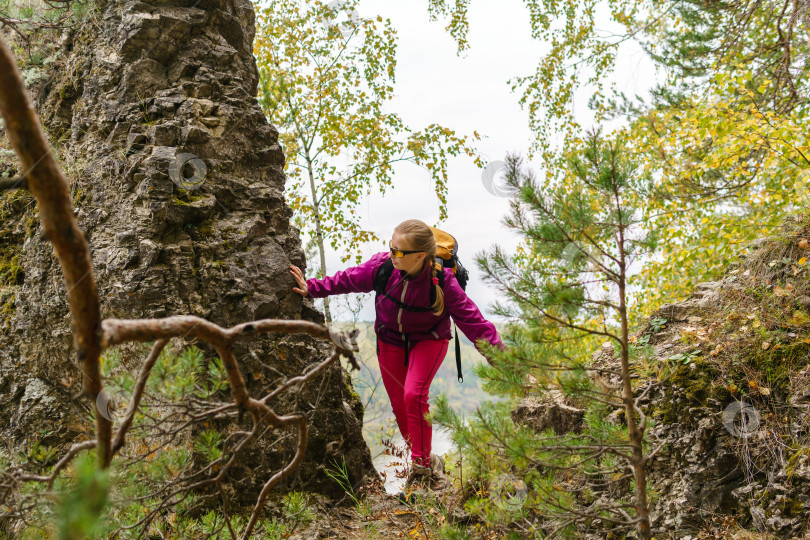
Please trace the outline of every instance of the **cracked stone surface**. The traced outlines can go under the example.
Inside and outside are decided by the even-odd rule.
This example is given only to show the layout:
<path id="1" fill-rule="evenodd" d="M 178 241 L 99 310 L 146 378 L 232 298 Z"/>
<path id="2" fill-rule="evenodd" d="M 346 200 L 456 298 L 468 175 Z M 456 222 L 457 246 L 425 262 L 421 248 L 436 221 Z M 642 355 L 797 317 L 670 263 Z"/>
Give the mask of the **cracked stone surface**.
<path id="1" fill-rule="evenodd" d="M 34 105 L 49 134 L 68 150 L 74 161 L 66 172 L 71 177 L 75 214 L 91 247 L 104 318 L 146 318 L 185 314 L 197 315 L 225 327 L 260 318 L 323 320 L 311 303 L 292 292 L 288 264 L 305 265 L 298 231 L 290 225 L 291 211 L 283 199 L 284 157 L 276 128 L 268 123 L 256 100 L 258 73 L 252 50 L 255 24 L 253 6 L 246 0 L 202 0 L 192 5 L 179 1 L 129 1 L 100 3 L 100 18 L 63 36 L 60 48 L 65 51 L 49 75 L 31 89 Z M 63 448 L 83 436 L 90 404 L 79 398 L 80 384 L 61 269 L 37 219 L 32 203 L 9 218 L 20 241 L 23 279 L 13 298 L 13 315 L 0 328 L 0 428 L 7 451 L 18 451 L 35 440 Z M 345 457 L 352 480 L 375 474 L 361 431 L 362 407 L 337 363 L 309 388 L 273 403 L 279 412 L 302 411 L 311 419 L 306 460 L 282 489 L 298 488 L 338 495 L 336 484 L 323 473 L 324 464 Z M 272 388 L 266 382 L 300 373 L 326 356 L 332 347 L 307 337 L 271 335 L 242 342 L 235 350 L 254 398 Z M 239 483 L 237 493 L 253 496 L 268 477 L 291 457 L 290 446 L 282 450 L 269 446 L 277 439 L 269 436 L 250 449 L 234 477 Z M 181 152 L 193 154 L 204 162 L 208 172 L 197 190 L 182 190 L 169 177 L 169 166 Z M 124 364 L 133 370 L 140 360 L 131 347 L 122 347 Z M 3 156 L 3 170 L 15 173 L 16 160 Z"/>

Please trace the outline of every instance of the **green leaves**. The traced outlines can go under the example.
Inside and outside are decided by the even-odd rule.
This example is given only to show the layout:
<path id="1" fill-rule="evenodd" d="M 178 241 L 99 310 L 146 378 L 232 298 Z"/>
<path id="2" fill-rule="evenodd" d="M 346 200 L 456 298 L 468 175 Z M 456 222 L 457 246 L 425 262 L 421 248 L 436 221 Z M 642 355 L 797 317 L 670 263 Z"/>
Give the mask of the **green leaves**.
<path id="1" fill-rule="evenodd" d="M 622 138 L 604 141 L 598 133 L 593 133 L 566 159 L 567 167 L 541 184 L 531 173 L 523 172 L 520 158 L 510 157 L 507 161 L 507 178 L 521 195 L 513 204 L 513 213 L 504 221 L 527 238 L 528 252 L 510 261 L 500 253 L 487 264 L 486 270 L 515 267 L 512 275 L 522 275 L 520 279 L 510 279 L 507 295 L 525 308 L 531 306 L 560 321 L 586 325 L 586 321 L 605 320 L 604 311 L 619 305 L 608 292 L 625 276 L 630 263 L 646 253 L 655 243 L 655 237 L 643 226 L 642 216 L 652 185 L 649 177 L 643 174 L 628 158 L 629 153 Z M 510 273 L 496 271 L 492 273 L 499 278 Z"/>
<path id="2" fill-rule="evenodd" d="M 632 279 L 637 315 L 649 315 L 659 304 L 683 298 L 696 283 L 717 277 L 746 243 L 775 229 L 786 214 L 808 207 L 810 151 L 807 96 L 810 83 L 806 58 L 810 49 L 806 31 L 798 32 L 801 5 L 781 2 L 660 2 L 632 0 L 565 2 L 558 0 L 525 0 L 534 37 L 550 44 L 549 51 L 535 67 L 532 74 L 512 79 L 512 89 L 522 91 L 520 103 L 526 109 L 536 141 L 532 151 L 541 153 L 547 169 L 566 167 L 565 161 L 581 143 L 572 105 L 575 93 L 586 88 L 593 93 L 590 103 L 597 122 L 614 114 L 628 121 L 620 131 L 638 168 L 655 181 L 643 217 L 646 230 L 657 232 L 647 240 L 655 253 Z M 617 94 L 604 83 L 613 74 L 618 47 L 630 40 L 638 41 L 666 76 L 647 102 Z M 444 0 L 431 0 L 431 13 L 446 15 L 451 3 Z M 548 141 L 563 139 L 562 146 L 553 149 Z M 455 23 L 456 30 L 466 32 L 466 26 Z M 613 21 L 610 33 L 600 32 Z M 675 268 L 679 279 L 670 279 Z"/>
<path id="3" fill-rule="evenodd" d="M 467 16 L 468 5 L 470 0 L 455 0 L 451 8 L 449 0 L 429 0 L 428 9 L 431 20 L 437 20 L 440 18 L 449 18 L 446 28 L 447 32 L 455 39 L 457 43 L 459 53 L 469 48 L 469 44 L 467 38 L 469 27 Z"/>
<path id="4" fill-rule="evenodd" d="M 385 108 L 393 97 L 396 65 L 396 34 L 389 21 L 380 17 L 352 19 L 353 32 L 334 31 L 334 26 L 323 22 L 333 18 L 321 2 L 309 3 L 302 0 L 280 0 L 259 11 L 254 49 L 260 73 L 259 101 L 266 115 L 278 126 L 287 159 L 285 169 L 290 182 L 285 194 L 305 233 L 314 241 L 323 259 L 327 246 L 340 253 L 344 262 L 359 254 L 361 245 L 379 239 L 374 233 L 361 227 L 358 205 L 372 192 L 385 193 L 391 188 L 396 165 L 405 162 L 419 165 L 426 172 L 438 202 L 441 220 L 447 216 L 447 165 L 450 157 L 466 154 L 480 163 L 472 145 L 478 136 L 458 136 L 451 130 L 434 124 L 420 131 L 411 130 L 397 114 Z M 342 7 L 349 12 L 356 9 L 356 3 L 349 2 Z"/>
<path id="5" fill-rule="evenodd" d="M 654 333 L 660 332 L 662 328 L 666 325 L 668 319 L 660 317 L 650 319 L 649 323 Z"/>
<path id="6" fill-rule="evenodd" d="M 681 363 L 685 365 L 691 364 L 695 358 L 701 355 L 701 350 L 696 350 L 694 351 L 674 354 L 666 359 L 668 360 Z"/>

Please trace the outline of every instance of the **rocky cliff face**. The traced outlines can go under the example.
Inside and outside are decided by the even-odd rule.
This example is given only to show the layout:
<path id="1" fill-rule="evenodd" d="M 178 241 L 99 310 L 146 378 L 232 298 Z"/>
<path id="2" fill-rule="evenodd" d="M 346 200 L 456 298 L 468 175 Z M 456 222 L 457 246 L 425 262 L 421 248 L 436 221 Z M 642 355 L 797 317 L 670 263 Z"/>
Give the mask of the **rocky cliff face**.
<path id="1" fill-rule="evenodd" d="M 779 234 L 753 243 L 718 281 L 699 284 L 688 300 L 663 306 L 634 334 L 635 353 L 632 360 L 639 395 L 649 386 L 648 394 L 641 404 L 650 422 L 647 434 L 650 449 L 662 447 L 650 463 L 648 478 L 653 524 L 657 538 L 691 538 L 730 537 L 752 530 L 781 538 L 801 538 L 810 532 L 810 299 L 809 230 L 807 217 L 788 220 Z M 584 410 L 573 407 L 558 391 L 525 398 L 512 415 L 515 421 L 542 430 L 553 428 L 558 434 L 578 430 Z M 619 366 L 612 348 L 602 348 L 594 354 L 593 363 L 602 367 Z M 618 410 L 608 418 L 614 422 L 623 422 L 624 410 Z M 628 498 L 629 486 L 617 487 Z"/>
<path id="2" fill-rule="evenodd" d="M 142 1 L 99 2 L 97 12 L 74 31 L 63 33 L 52 68 L 32 86 L 35 107 L 70 180 L 77 217 L 91 247 L 104 317 L 147 318 L 191 313 L 225 326 L 262 318 L 302 318 L 322 322 L 321 315 L 292 291 L 288 264 L 304 265 L 298 231 L 290 226 L 291 212 L 282 197 L 284 156 L 275 127 L 269 125 L 256 100 L 258 73 L 252 50 L 254 11 L 248 0 Z M 2 193 L 3 222 L 0 243 L 0 326 L 0 429 L 8 451 L 24 450 L 35 440 L 62 447 L 82 434 L 87 424 L 86 403 L 79 399 L 80 383 L 60 267 L 36 217 L 34 199 L 22 191 Z M 305 388 L 286 402 L 272 404 L 281 412 L 295 408 L 308 414 L 311 420 L 307 458 L 292 481 L 298 488 L 332 492 L 336 486 L 323 472 L 323 464 L 345 457 L 353 481 L 374 471 L 361 434 L 362 410 L 339 365 L 333 365 L 319 381 L 320 388 Z M 325 356 L 330 347 L 308 338 L 269 336 L 244 342 L 235 351 L 254 395 L 268 391 L 280 376 L 294 376 Z M 250 494 L 292 455 L 292 445 L 270 446 L 279 436 L 273 433 L 248 452 L 236 492 Z M 14 156 L 5 151 L 0 174 L 19 175 Z M 124 349 L 124 365 L 132 369 L 140 359 L 132 346 Z"/>
<path id="3" fill-rule="evenodd" d="M 784 538 L 797 538 L 810 533 L 810 317 L 810 271 L 806 260 L 810 252 L 800 246 L 810 233 L 805 219 L 789 219 L 778 236 L 759 240 L 734 263 L 719 281 L 700 284 L 685 302 L 663 306 L 651 318 L 667 321 L 658 333 L 647 328 L 654 360 L 667 367 L 667 375 L 652 390 L 647 408 L 655 420 L 650 439 L 666 445 L 651 465 L 650 483 L 660 495 L 652 511 L 657 523 L 665 530 L 684 533 L 732 519 L 739 526 Z"/>

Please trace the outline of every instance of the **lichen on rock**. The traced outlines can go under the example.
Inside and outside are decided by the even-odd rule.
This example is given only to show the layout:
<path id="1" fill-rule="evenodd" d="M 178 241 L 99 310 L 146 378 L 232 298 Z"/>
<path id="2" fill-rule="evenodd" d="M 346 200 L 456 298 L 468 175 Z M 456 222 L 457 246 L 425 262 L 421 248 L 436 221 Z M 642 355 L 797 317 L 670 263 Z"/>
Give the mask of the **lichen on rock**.
<path id="1" fill-rule="evenodd" d="M 810 269 L 806 263 L 806 251 L 797 247 L 799 239 L 810 236 L 806 217 L 789 218 L 774 237 L 757 241 L 745 251 L 718 281 L 700 285 L 686 301 L 661 307 L 650 319 L 668 319 L 664 331 L 654 332 L 648 324 L 636 336 L 648 335 L 663 376 L 645 403 L 645 411 L 656 420 L 649 432 L 651 445 L 664 444 L 664 449 L 651 462 L 649 481 L 659 495 L 651 514 L 657 525 L 673 535 L 692 533 L 721 516 L 733 517 L 740 526 L 784 537 L 795 537 L 808 532 L 810 513 L 810 475 L 804 465 L 806 450 L 810 445 L 810 417 L 805 400 L 810 388 L 810 317 L 800 301 L 810 288 Z M 752 412 L 749 417 L 740 412 L 743 407 Z"/>

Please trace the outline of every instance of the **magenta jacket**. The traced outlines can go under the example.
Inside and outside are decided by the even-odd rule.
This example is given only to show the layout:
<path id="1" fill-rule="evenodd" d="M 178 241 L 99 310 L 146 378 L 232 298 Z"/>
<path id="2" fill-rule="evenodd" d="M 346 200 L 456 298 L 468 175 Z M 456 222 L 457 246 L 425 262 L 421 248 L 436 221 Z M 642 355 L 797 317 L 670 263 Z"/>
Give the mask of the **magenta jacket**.
<path id="1" fill-rule="evenodd" d="M 416 312 L 401 308 L 383 295 L 379 295 L 375 306 L 376 312 L 375 331 L 379 340 L 393 345 L 404 346 L 406 333 L 410 343 L 430 339 L 451 339 L 451 317 L 458 327 L 471 342 L 477 345 L 477 340 L 482 339 L 501 349 L 505 348 L 493 324 L 485 319 L 478 308 L 460 286 L 452 270 L 444 268 L 444 291 L 445 312 L 437 316 L 432 311 Z M 389 257 L 389 252 L 381 252 L 359 265 L 337 272 L 334 276 L 307 280 L 308 296 L 319 298 L 337 294 L 370 292 L 374 290 L 374 282 L 377 271 Z M 425 266 L 417 278 L 407 279 L 405 272 L 394 269 L 389 279 L 385 291 L 391 296 L 410 306 L 428 306 L 432 284 L 429 267 Z"/>

